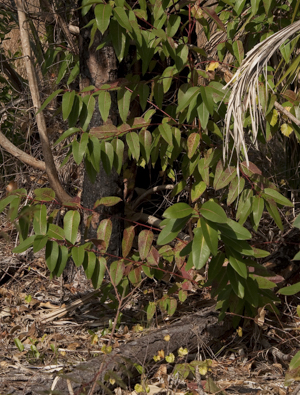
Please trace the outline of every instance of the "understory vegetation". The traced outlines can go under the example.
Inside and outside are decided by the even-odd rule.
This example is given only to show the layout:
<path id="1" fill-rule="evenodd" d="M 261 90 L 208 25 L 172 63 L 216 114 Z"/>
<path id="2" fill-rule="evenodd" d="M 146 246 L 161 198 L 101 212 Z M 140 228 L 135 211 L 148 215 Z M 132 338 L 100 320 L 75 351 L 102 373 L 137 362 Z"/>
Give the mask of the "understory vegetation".
<path id="1" fill-rule="evenodd" d="M 279 243 L 292 228 L 300 228 L 300 218 L 296 217 L 299 186 L 300 97 L 299 92 L 299 1 L 252 0 L 194 1 L 156 0 L 123 1 L 83 0 L 76 9 L 74 3 L 48 0 L 37 2 L 42 12 L 38 13 L 34 6 L 17 0 L 18 14 L 8 1 L 0 6 L 1 116 L 1 186 L 8 185 L 7 193 L 0 202 L 0 211 L 16 229 L 18 243 L 12 252 L 23 253 L 31 248 L 35 254 L 45 249 L 45 259 L 51 278 L 61 277 L 70 264 L 82 269 L 96 290 L 100 288 L 103 302 L 110 299 L 119 315 L 132 291 L 146 281 L 158 283 L 168 278 L 170 286 L 160 299 L 149 302 L 143 311 L 149 324 L 159 312 L 170 316 L 197 291 L 204 290 L 215 299 L 220 321 L 230 312 L 233 317 L 232 325 L 236 328 L 244 317 L 256 317 L 262 309 L 279 315 L 283 296 L 294 295 L 300 290 L 300 283 L 291 280 L 283 285 L 284 277 L 273 275 L 263 263 L 273 249 L 272 241 Z M 121 180 L 117 194 L 115 186 L 104 196 L 94 195 L 92 189 L 87 192 L 93 200 L 93 207 L 86 206 L 82 196 L 84 172 L 91 185 L 97 185 L 99 172 L 105 174 L 109 191 L 109 180 Z M 18 48 L 3 50 L 16 29 L 21 29 L 22 42 Z M 6 151 L 25 162 L 16 169 L 16 165 Z M 28 63 L 26 71 L 16 63 L 21 56 Z M 297 369 L 300 364 L 298 353 L 290 368 Z M 108 77 L 100 76 L 103 69 L 108 70 Z M 295 260 L 300 258 L 297 245 Z"/>

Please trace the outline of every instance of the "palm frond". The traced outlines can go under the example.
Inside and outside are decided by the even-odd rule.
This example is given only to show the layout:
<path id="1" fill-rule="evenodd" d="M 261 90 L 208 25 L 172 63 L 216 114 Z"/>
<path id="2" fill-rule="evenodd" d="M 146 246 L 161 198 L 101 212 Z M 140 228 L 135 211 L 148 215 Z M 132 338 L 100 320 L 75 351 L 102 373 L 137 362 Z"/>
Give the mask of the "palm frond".
<path id="1" fill-rule="evenodd" d="M 247 166 L 249 163 L 244 135 L 243 125 L 244 115 L 249 108 L 252 126 L 252 132 L 254 141 L 256 141 L 258 130 L 258 126 L 263 120 L 261 111 L 262 107 L 259 101 L 259 86 L 258 79 L 261 72 L 265 73 L 265 81 L 267 81 L 266 74 L 267 64 L 272 56 L 284 42 L 300 30 L 300 20 L 277 32 L 260 43 L 247 53 L 246 57 L 240 67 L 224 89 L 230 85 L 232 86 L 225 120 L 225 125 L 224 160 L 228 153 L 228 147 L 230 136 L 232 136 L 238 160 L 239 160 L 241 149 L 243 148 Z M 233 130 L 230 130 L 230 124 L 233 117 Z M 266 83 L 266 89 L 268 89 L 267 82 Z"/>

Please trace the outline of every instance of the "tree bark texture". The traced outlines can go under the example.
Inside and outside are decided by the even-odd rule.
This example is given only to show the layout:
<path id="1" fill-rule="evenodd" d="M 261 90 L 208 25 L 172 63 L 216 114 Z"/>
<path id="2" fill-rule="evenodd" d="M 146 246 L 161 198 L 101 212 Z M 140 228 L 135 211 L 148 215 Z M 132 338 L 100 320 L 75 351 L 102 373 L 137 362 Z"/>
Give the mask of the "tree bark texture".
<path id="1" fill-rule="evenodd" d="M 83 17 L 80 9 L 80 36 L 79 40 L 80 60 L 81 89 L 87 86 L 92 85 L 99 89 L 104 84 L 110 83 L 117 79 L 117 60 L 112 46 L 106 46 L 100 50 L 95 49 L 102 43 L 103 37 L 101 33 L 97 31 L 94 38 L 94 42 L 90 46 L 91 34 L 91 27 L 86 28 L 87 23 L 94 17 L 92 11 Z M 114 168 L 108 176 L 100 162 L 100 171 L 93 184 L 89 178 L 87 172 L 85 172 L 83 185 L 82 202 L 83 207 L 92 208 L 96 200 L 106 196 L 117 196 L 123 198 L 123 181 L 122 176 L 118 175 Z M 88 233 L 84 238 L 95 238 L 98 225 L 101 220 L 108 218 L 112 219 L 113 228 L 109 247 L 107 252 L 116 257 L 121 256 L 122 225 L 123 207 L 122 202 L 117 205 L 112 207 L 106 207 L 100 206 L 97 210 L 100 215 L 94 215 Z M 112 103 L 109 118 L 106 123 L 117 125 L 119 119 L 116 92 L 111 92 Z M 97 104 L 90 124 L 90 128 L 102 125 L 103 123 Z M 84 227 L 87 219 L 90 214 L 89 212 L 84 212 Z"/>

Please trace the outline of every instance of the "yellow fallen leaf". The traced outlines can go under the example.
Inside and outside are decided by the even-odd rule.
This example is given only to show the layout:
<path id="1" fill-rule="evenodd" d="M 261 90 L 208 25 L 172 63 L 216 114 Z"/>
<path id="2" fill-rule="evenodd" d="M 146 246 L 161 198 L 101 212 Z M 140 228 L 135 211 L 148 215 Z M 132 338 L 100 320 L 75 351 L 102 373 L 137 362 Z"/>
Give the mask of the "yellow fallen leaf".
<path id="1" fill-rule="evenodd" d="M 277 124 L 278 118 L 278 111 L 275 109 L 273 109 L 272 117 L 270 123 L 271 126 L 275 126 L 276 122 Z"/>
<path id="2" fill-rule="evenodd" d="M 206 71 L 213 71 L 219 67 L 219 62 L 209 62 L 211 63 L 206 66 Z"/>
<path id="3" fill-rule="evenodd" d="M 291 136 L 290 135 L 293 131 L 292 127 L 285 123 L 286 124 L 281 125 L 281 130 L 282 134 L 286 136 L 287 137 Z"/>

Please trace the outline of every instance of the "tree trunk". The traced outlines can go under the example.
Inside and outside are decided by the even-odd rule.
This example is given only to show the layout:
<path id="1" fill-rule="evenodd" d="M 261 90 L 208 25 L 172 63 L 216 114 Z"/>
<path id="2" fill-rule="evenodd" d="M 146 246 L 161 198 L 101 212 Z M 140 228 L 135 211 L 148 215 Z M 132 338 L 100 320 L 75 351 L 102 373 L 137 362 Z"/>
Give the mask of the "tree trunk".
<path id="1" fill-rule="evenodd" d="M 112 46 L 106 46 L 100 50 L 95 49 L 102 43 L 103 37 L 98 30 L 95 35 L 93 44 L 90 46 L 91 27 L 85 28 L 87 24 L 94 16 L 90 10 L 83 18 L 80 11 L 80 37 L 79 41 L 80 59 L 80 77 L 81 75 L 80 89 L 90 85 L 100 88 L 104 84 L 111 83 L 117 79 L 117 60 Z M 117 196 L 123 198 L 123 181 L 121 176 L 113 169 L 110 175 L 107 175 L 100 162 L 100 171 L 93 184 L 85 170 L 84 177 L 82 199 L 82 206 L 86 208 L 92 208 L 96 200 L 106 196 Z M 113 225 L 112 234 L 108 250 L 107 252 L 112 256 L 117 257 L 121 256 L 122 222 L 121 217 L 123 217 L 123 205 L 119 204 L 112 207 L 103 207 L 102 205 L 98 211 L 99 215 L 94 215 L 85 238 L 92 238 L 96 237 L 96 233 L 99 222 L 106 218 L 111 218 Z M 110 123 L 117 125 L 119 120 L 117 102 L 116 92 L 111 92 L 112 106 L 111 104 L 110 116 L 106 123 Z M 102 125 L 103 121 L 97 104 L 89 128 Z M 90 212 L 85 211 L 84 216 L 84 227 Z"/>

